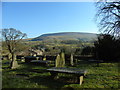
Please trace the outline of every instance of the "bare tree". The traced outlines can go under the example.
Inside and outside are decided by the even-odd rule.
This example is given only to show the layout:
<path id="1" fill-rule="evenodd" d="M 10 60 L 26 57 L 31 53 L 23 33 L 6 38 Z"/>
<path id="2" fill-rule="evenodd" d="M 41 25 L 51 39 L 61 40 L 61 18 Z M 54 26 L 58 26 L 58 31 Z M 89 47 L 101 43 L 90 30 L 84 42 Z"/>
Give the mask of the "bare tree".
<path id="1" fill-rule="evenodd" d="M 12 58 L 12 62 L 11 63 L 16 60 L 15 56 L 17 56 L 15 54 L 17 50 L 17 48 L 21 40 L 25 37 L 26 37 L 26 34 L 21 32 L 22 31 L 17 30 L 13 28 L 8 28 L 10 29 L 2 29 L 2 33 L 3 41 L 5 41 L 5 43 L 10 54 L 11 54 Z"/>
<path id="2" fill-rule="evenodd" d="M 118 0 L 119 1 L 115 0 L 112 0 L 114 1 L 110 2 L 107 0 L 99 0 L 96 4 L 95 3 L 97 10 L 96 17 L 98 18 L 96 18 L 99 24 L 98 23 L 99 29 L 100 31 L 104 33 L 111 34 L 115 36 L 119 36 L 120 34 L 120 1 Z"/>

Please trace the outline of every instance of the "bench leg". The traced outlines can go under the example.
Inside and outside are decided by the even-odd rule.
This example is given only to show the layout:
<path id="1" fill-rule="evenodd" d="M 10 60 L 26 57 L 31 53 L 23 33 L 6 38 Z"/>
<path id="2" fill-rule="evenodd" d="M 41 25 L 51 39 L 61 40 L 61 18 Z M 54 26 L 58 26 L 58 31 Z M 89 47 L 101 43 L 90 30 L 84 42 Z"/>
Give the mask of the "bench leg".
<path id="1" fill-rule="evenodd" d="M 83 76 L 78 76 L 77 78 L 77 82 L 81 85 L 83 81 Z"/>

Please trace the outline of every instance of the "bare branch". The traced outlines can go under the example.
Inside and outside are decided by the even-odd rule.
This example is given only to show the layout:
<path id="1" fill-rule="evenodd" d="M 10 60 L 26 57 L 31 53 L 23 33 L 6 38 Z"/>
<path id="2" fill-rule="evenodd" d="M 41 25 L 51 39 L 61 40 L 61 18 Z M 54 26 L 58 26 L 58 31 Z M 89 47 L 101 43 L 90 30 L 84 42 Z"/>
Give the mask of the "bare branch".
<path id="1" fill-rule="evenodd" d="M 21 32 L 20 31 L 13 28 L 8 28 L 10 29 L 2 29 L 2 33 L 3 39 L 6 43 L 8 49 L 10 53 L 15 53 L 15 52 L 17 48 L 16 48 L 18 43 L 25 37 L 26 37 L 26 34 Z"/>
<path id="2" fill-rule="evenodd" d="M 107 2 L 108 1 L 106 0 L 106 2 L 102 2 L 100 2 L 104 0 L 99 0 L 101 1 L 96 2 L 96 7 L 97 9 L 96 18 L 97 16 L 96 20 L 98 24 L 99 28 L 99 30 L 103 32 L 103 33 L 107 33 L 112 34 L 116 36 L 120 36 L 120 1 L 116 2 Z"/>

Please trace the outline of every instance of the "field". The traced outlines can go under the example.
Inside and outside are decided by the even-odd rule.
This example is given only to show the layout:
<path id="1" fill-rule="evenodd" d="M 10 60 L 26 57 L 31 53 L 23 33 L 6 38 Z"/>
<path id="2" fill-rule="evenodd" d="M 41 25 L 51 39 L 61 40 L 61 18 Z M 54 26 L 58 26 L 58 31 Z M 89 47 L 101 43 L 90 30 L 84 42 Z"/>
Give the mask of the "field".
<path id="1" fill-rule="evenodd" d="M 50 78 L 50 73 L 48 72 L 43 71 L 48 68 L 53 67 L 53 65 L 52 65 L 48 67 L 44 66 L 40 66 L 29 64 L 28 64 L 18 61 L 20 66 L 18 69 L 9 69 L 9 61 L 7 60 L 3 60 L 2 63 L 2 88 L 41 88 L 41 90 L 47 89 L 48 90 L 58 90 L 65 89 L 78 90 L 81 88 L 89 88 L 87 89 L 94 88 L 102 88 L 115 89 L 119 88 L 118 84 L 119 84 L 120 79 L 118 71 L 119 67 L 118 68 L 118 63 L 100 63 L 98 68 L 96 65 L 98 64 L 94 63 L 91 63 L 87 61 L 79 61 L 76 67 L 71 67 L 74 68 L 80 68 L 87 69 L 88 71 L 87 75 L 85 76 L 83 84 L 81 86 L 77 83 L 74 80 L 73 76 L 68 74 L 59 74 L 59 78 L 54 80 Z M 71 66 L 67 66 L 65 67 L 69 67 Z"/>

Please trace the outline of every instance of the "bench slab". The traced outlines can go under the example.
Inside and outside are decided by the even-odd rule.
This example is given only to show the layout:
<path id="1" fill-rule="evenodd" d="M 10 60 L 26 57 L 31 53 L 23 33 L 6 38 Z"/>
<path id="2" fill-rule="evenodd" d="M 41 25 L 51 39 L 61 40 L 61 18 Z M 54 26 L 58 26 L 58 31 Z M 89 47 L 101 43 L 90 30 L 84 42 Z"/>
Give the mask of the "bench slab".
<path id="1" fill-rule="evenodd" d="M 49 71 L 51 73 L 51 77 L 55 78 L 58 74 L 59 73 L 64 73 L 71 74 L 75 74 L 77 77 L 79 84 L 81 85 L 83 81 L 83 77 L 86 75 L 87 71 L 88 70 L 84 70 L 76 68 L 72 68 L 58 67 L 52 67 L 54 68 L 50 68 L 46 70 Z"/>

